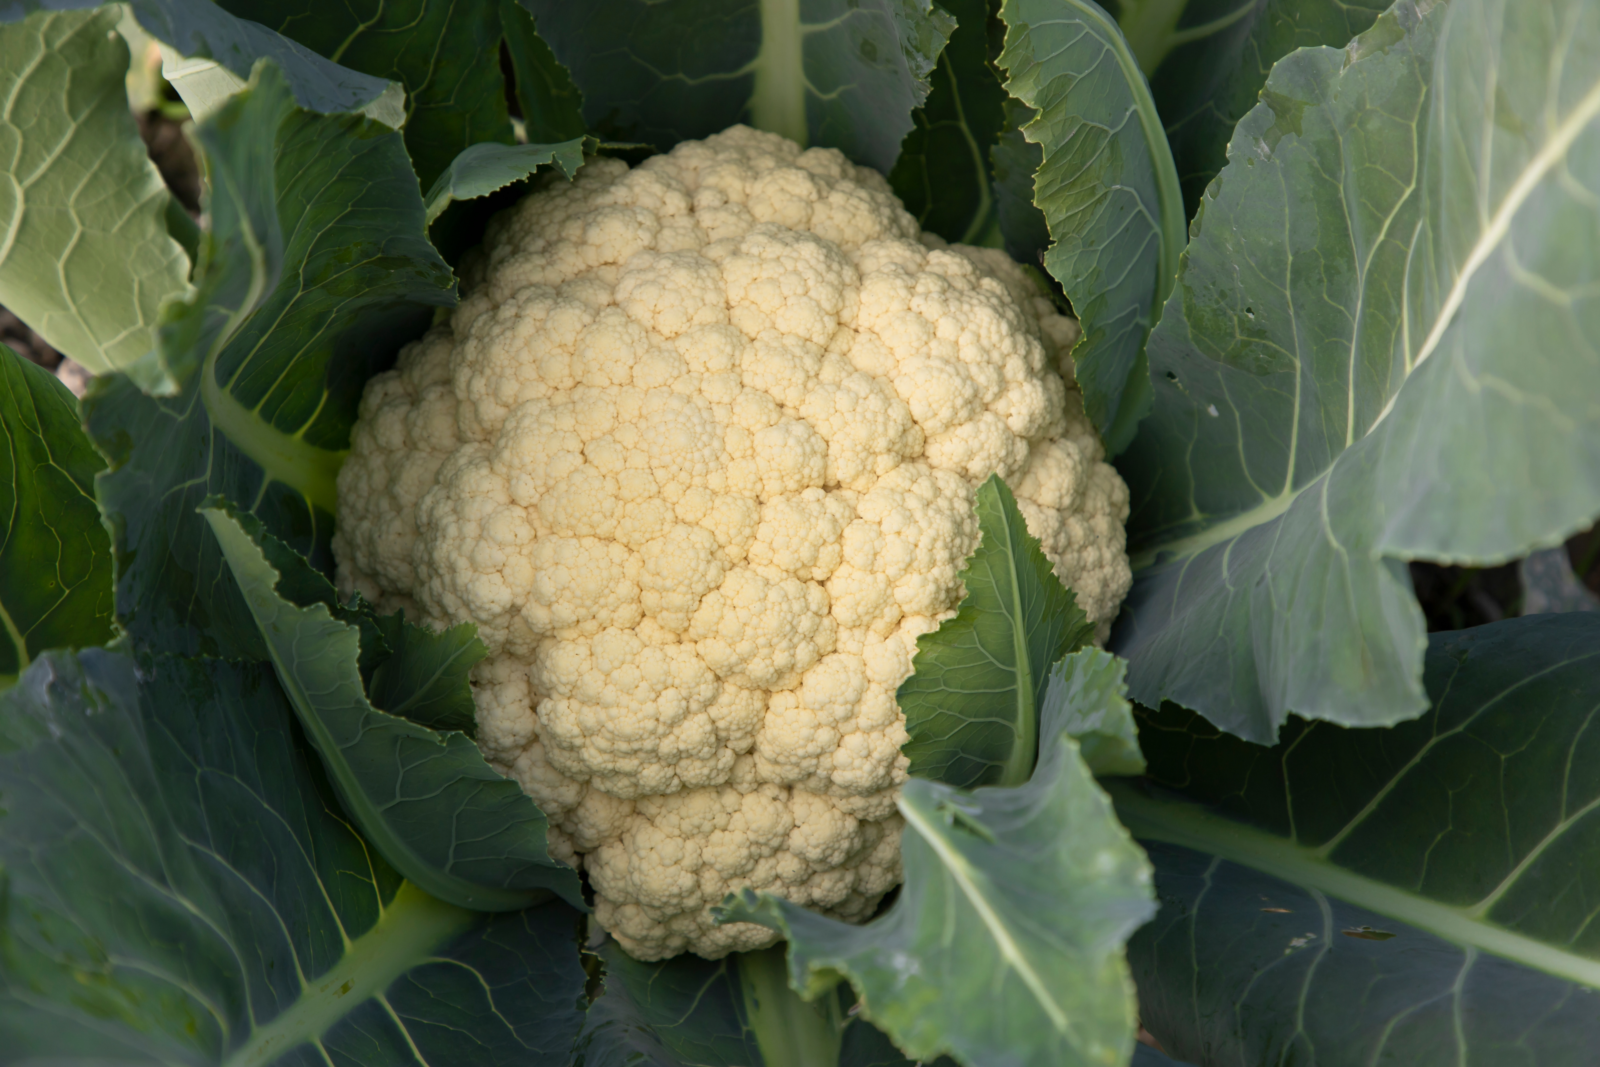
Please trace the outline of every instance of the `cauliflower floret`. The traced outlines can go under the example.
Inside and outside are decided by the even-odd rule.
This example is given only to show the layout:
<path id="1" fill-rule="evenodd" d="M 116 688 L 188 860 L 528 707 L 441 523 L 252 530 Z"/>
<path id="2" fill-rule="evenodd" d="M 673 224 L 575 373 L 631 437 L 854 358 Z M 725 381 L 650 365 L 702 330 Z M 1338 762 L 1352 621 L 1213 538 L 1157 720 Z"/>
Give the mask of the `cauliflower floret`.
<path id="1" fill-rule="evenodd" d="M 342 584 L 440 625 L 472 620 L 492 654 L 474 673 L 481 749 L 550 815 L 553 853 L 590 873 L 600 922 L 635 956 L 652 960 L 687 950 L 711 957 L 772 942 L 773 932 L 754 925 L 714 926 L 707 910 L 728 892 L 751 885 L 848 920 L 864 920 L 900 876 L 895 793 L 906 777 L 905 728 L 894 693 L 910 672 L 916 639 L 953 614 L 962 596 L 959 570 L 976 544 L 975 489 L 994 471 L 1006 477 L 1045 553 L 1093 620 L 1108 625 L 1130 583 L 1123 533 L 1129 498 L 1082 409 L 1068 355 L 1078 331 L 1004 254 L 923 236 L 880 177 L 828 149 L 803 150 L 777 136 L 739 127 L 629 168 L 614 160 L 591 160 L 572 182 L 552 181 L 497 218 L 466 269 L 462 305 L 368 385 L 340 484 L 341 520 L 334 544 Z"/>

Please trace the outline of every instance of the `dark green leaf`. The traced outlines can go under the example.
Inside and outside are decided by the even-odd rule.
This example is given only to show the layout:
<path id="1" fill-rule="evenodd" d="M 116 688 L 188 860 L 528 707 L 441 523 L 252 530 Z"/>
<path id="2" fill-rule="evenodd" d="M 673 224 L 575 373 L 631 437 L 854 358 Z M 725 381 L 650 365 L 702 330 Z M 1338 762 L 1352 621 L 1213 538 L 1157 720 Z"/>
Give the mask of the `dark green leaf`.
<path id="1" fill-rule="evenodd" d="M 462 622 L 437 634 L 408 621 L 399 613 L 377 619 L 390 655 L 372 671 L 367 689 L 373 707 L 437 731 L 457 731 L 476 737 L 475 707 L 469 680 L 470 669 L 488 654 L 472 625 Z"/>
<path id="2" fill-rule="evenodd" d="M 1226 148 L 1236 123 L 1255 105 L 1273 64 L 1299 47 L 1341 47 L 1368 28 L 1390 4 L 1390 0 L 1190 0 L 1185 4 L 1161 0 L 1124 0 L 1119 7 L 1109 2 L 1142 68 L 1150 77 L 1153 96 L 1166 128 L 1183 190 L 1187 215 L 1194 215 L 1206 186 L 1226 163 Z"/>
<path id="3" fill-rule="evenodd" d="M 1029 534 L 1011 492 L 997 476 L 991 476 L 978 490 L 976 508 L 983 539 L 960 575 L 967 593 L 956 616 L 945 621 L 937 631 L 919 637 L 912 673 L 896 694 L 911 739 L 903 746 L 913 775 L 964 787 L 988 784 L 1014 785 L 1026 781 L 1034 766 L 1038 743 L 1037 729 L 1048 669 L 1065 653 L 1091 640 L 1094 628 L 1055 575 L 1036 538 Z"/>
<path id="4" fill-rule="evenodd" d="M 1032 198 L 1045 216 L 1053 243 L 1044 258 L 1045 267 L 1063 286 L 1084 331 L 1073 356 L 1086 410 L 1113 455 L 1125 449 L 1150 402 L 1144 344 L 1172 285 L 1186 232 L 1181 193 L 1165 134 L 1147 85 L 1118 28 L 1092 0 L 1005 0 L 1006 45 L 998 63 L 1007 71 L 1006 90 L 1036 113 L 1021 129 L 1026 139 L 1042 147 Z M 1007 149 L 1013 174 L 1022 160 L 1014 144 Z"/>
<path id="5" fill-rule="evenodd" d="M 507 50 L 512 61 L 515 91 L 528 142 L 538 144 L 552 144 L 584 136 L 587 130 L 581 111 L 581 98 L 567 70 L 558 63 L 548 45 L 537 34 L 533 18 L 517 0 L 498 0 Z"/>
<path id="6" fill-rule="evenodd" d="M 463 3 L 458 0 L 359 0 L 335 5 L 318 0 L 217 0 L 231 14 L 261 23 L 349 69 L 400 83 L 405 91 L 405 142 L 422 186 L 426 189 L 460 152 L 482 141 L 512 142 L 502 74 L 495 58 L 502 32 L 496 6 L 488 2 Z"/>
<path id="7" fill-rule="evenodd" d="M 8 25 L 0 14 L 0 110 L 0 171 L 8 175 L 0 193 L 0 300 L 57 349 L 96 374 L 123 367 L 149 352 L 161 303 L 187 292 L 188 259 L 168 233 L 165 213 L 173 201 L 148 157 L 128 107 L 124 76 L 128 63 L 128 47 L 114 31 L 119 15 L 110 7 L 90 12 L 40 13 Z"/>
<path id="8" fill-rule="evenodd" d="M 1379 1062 L 1424 1067 L 1560 1067 L 1587 1062 L 1600 1037 L 1593 989 L 1529 970 L 1505 959 L 1448 941 L 1306 887 L 1178 846 L 1150 843 L 1162 913 L 1130 940 L 1129 956 L 1139 987 L 1142 1021 L 1173 1053 L 1201 1064 L 1315 1064 L 1319 1067 L 1362 1067 Z"/>
<path id="9" fill-rule="evenodd" d="M 855 161 L 888 173 L 912 124 L 911 113 L 928 96 L 928 78 L 956 20 L 927 0 L 813 0 L 779 0 L 733 7 L 713 0 L 661 4 L 642 0 L 600 0 L 580 5 L 557 0 L 521 0 L 535 18 L 538 31 L 583 94 L 583 114 L 589 128 L 611 140 L 646 143 L 665 151 L 680 141 L 701 138 L 740 122 L 781 134 L 801 144 L 837 147 Z"/>
<path id="10" fill-rule="evenodd" d="M 1126 698 L 1125 661 L 1096 648 L 1087 647 L 1060 658 L 1051 670 L 1041 706 L 1041 718 L 1060 722 L 1067 732 L 1078 741 L 1081 757 L 1095 776 L 1139 775 L 1145 773 L 1145 762 L 1140 749 L 1132 709 Z"/>
<path id="11" fill-rule="evenodd" d="M 110 543 L 93 496 L 93 477 L 105 466 L 79 426 L 76 400 L 52 374 L 23 359 L 0 343 L 0 689 L 11 684 L 26 665 L 46 649 L 101 644 L 112 640 L 112 581 Z"/>
<path id="12" fill-rule="evenodd" d="M 1600 933 L 1591 921 L 1600 867 L 1600 741 L 1592 727 L 1600 696 L 1600 614 L 1571 613 L 1524 618 L 1433 636 L 1427 657 L 1426 685 L 1436 704 L 1422 718 L 1380 731 L 1291 719 L 1278 746 L 1268 749 L 1230 737 L 1180 708 L 1145 714 L 1140 733 L 1152 780 L 1184 795 L 1112 783 L 1119 816 L 1140 838 L 1183 847 L 1158 851 L 1168 909 L 1136 944 L 1146 1025 L 1180 1056 L 1217 1049 L 1206 1062 L 1284 1062 L 1263 1050 L 1315 1046 L 1318 1063 L 1570 1063 L 1560 1048 L 1592 1048 L 1597 1034 L 1590 989 L 1600 985 Z M 1511 1056 L 1508 1034 L 1527 1037 L 1527 1052 Z"/>
<path id="13" fill-rule="evenodd" d="M 560 904 L 491 917 L 446 905 L 403 882 L 347 825 L 324 790 L 281 692 L 265 666 L 154 657 L 136 665 L 124 655 L 96 649 L 80 655 L 48 653 L 0 701 L 0 789 L 6 797 L 0 855 L 8 880 L 7 945 L 0 971 L 0 1023 L 8 1062 L 199 1064 L 329 1063 L 466 1065 L 563 1063 L 578 1027 L 584 978 L 575 949 L 576 913 Z"/>
<path id="14" fill-rule="evenodd" d="M 439 175 L 425 199 L 427 222 L 432 223 L 452 201 L 482 197 L 533 174 L 541 166 L 554 163 L 570 180 L 583 164 L 585 148 L 594 144 L 582 136 L 557 144 L 504 145 L 495 143 L 476 144 L 462 152 Z"/>
<path id="15" fill-rule="evenodd" d="M 333 618 L 357 629 L 360 651 L 358 665 L 372 706 L 437 731 L 454 730 L 476 736 L 475 706 L 470 683 L 470 671 L 488 653 L 471 624 L 459 624 L 437 633 L 405 620 L 402 612 L 381 617 L 359 594 L 341 603 L 333 585 L 301 556 L 266 530 L 257 516 L 239 510 L 222 498 L 211 498 L 202 506 L 226 512 L 261 551 L 266 563 L 277 573 L 276 594 L 301 609 L 321 604 Z"/>
<path id="16" fill-rule="evenodd" d="M 845 986 L 814 1003 L 807 1003 L 790 989 L 781 946 L 755 953 L 738 953 L 713 962 L 688 954 L 655 963 L 639 963 L 610 942 L 600 949 L 607 970 L 604 994 L 591 1006 L 579 1044 L 578 1067 L 885 1067 L 913 1067 L 877 1028 L 847 1011 L 854 1000 Z M 825 1047 L 807 1044 L 807 1038 L 821 1039 Z"/>
<path id="17" fill-rule="evenodd" d="M 909 1056 L 925 1059 L 946 1051 L 965 1064 L 1074 1065 L 1126 1063 L 1134 1043 L 1136 1008 L 1122 945 L 1151 914 L 1149 866 L 1116 819 L 1059 714 L 1043 720 L 1040 765 L 1026 785 L 964 791 L 915 777 L 906 784 L 897 803 L 908 824 L 901 843 L 906 882 L 887 912 L 863 927 L 844 924 L 766 894 L 729 898 L 722 911 L 725 920 L 762 922 L 789 937 L 791 986 L 814 998 L 846 976 L 860 993 L 862 1014 L 884 1029 Z"/>
<path id="18" fill-rule="evenodd" d="M 1006 251 L 1013 258 L 1030 266 L 1044 267 L 1044 256 L 1050 244 L 1050 233 L 1044 215 L 1034 203 L 1034 180 L 1043 157 L 1043 150 L 1039 145 L 1028 141 L 1021 129 L 1037 114 L 1031 108 L 1008 96 L 1005 101 L 1003 125 L 998 139 L 990 150 L 993 175 L 996 216 Z"/>
<path id="19" fill-rule="evenodd" d="M 362 111 L 396 129 L 404 122 L 400 89 L 383 79 L 371 77 L 346 68 L 257 23 L 234 17 L 210 0 L 129 0 L 128 6 L 144 30 L 182 56 L 201 61 L 191 65 L 195 78 L 182 88 L 187 102 L 197 92 L 190 109 L 208 115 L 224 98 L 243 86 L 259 59 L 268 58 L 278 66 L 298 105 L 322 113 Z M 66 11 L 102 6 L 99 0 L 16 0 L 0 11 L 0 23 L 9 22 L 33 12 Z M 177 84 L 185 79 L 170 69 L 167 76 Z M 115 26 L 116 13 L 103 8 Z"/>
<path id="20" fill-rule="evenodd" d="M 1395 723 L 1426 708 L 1420 682 L 1425 619 L 1412 598 L 1404 559 L 1497 562 L 1561 540 L 1600 511 L 1600 367 L 1587 338 L 1599 335 L 1600 231 L 1600 7 L 1577 0 L 1553 0 L 1536 19 L 1491 0 L 1402 1 L 1347 50 L 1303 49 L 1277 64 L 1259 105 L 1238 127 L 1227 168 L 1209 190 L 1173 296 L 1150 343 L 1156 409 L 1120 466 L 1134 499 L 1129 531 L 1137 578 L 1112 646 L 1129 658 L 1132 695 L 1148 705 L 1172 698 L 1247 738 L 1270 743 L 1289 711 L 1359 726 Z"/>
<path id="21" fill-rule="evenodd" d="M 317 116 L 295 107 L 276 68 L 263 64 L 253 86 L 195 129 L 213 181 L 195 299 L 170 311 L 159 332 L 161 364 L 143 366 L 149 377 L 180 391 L 170 398 L 152 400 L 121 376 L 100 382 L 85 404 L 90 435 L 112 462 L 98 489 L 114 529 L 120 619 L 136 642 L 178 652 L 262 658 L 266 651 L 196 507 L 214 493 L 239 503 L 320 570 L 329 571 L 335 483 L 363 382 L 399 345 L 425 327 L 433 308 L 453 301 L 453 276 L 424 236 L 423 205 L 398 133 L 357 116 Z"/>
<path id="22" fill-rule="evenodd" d="M 226 511 L 210 508 L 203 512 L 256 621 L 268 653 L 298 717 L 352 818 L 378 851 L 405 876 L 436 897 L 479 910 L 506 911 L 538 904 L 555 892 L 577 907 L 584 907 L 576 872 L 548 856 L 546 817 L 516 783 L 493 771 L 470 739 L 457 732 L 440 733 L 374 708 L 367 698 L 358 665 L 359 629 L 335 618 L 321 602 L 303 608 L 284 599 L 276 589 L 280 577 L 240 523 Z"/>
<path id="23" fill-rule="evenodd" d="M 957 24 L 930 77 L 931 89 L 923 106 L 913 113 L 913 128 L 906 136 L 889 178 L 894 191 L 923 228 L 955 243 L 993 244 L 998 235 L 989 150 L 1001 134 L 1007 95 L 989 61 L 988 0 L 939 0 L 942 8 L 956 17 Z"/>

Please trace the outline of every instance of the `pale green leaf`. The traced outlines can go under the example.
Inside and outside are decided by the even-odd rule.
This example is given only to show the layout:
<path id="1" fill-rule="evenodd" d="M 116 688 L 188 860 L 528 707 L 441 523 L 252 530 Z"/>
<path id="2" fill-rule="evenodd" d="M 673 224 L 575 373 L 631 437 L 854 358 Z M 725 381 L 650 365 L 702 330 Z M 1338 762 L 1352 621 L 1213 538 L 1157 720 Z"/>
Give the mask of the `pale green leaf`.
<path id="1" fill-rule="evenodd" d="M 1157 392 L 1154 412 L 1119 466 L 1134 498 L 1129 530 L 1137 577 L 1112 644 L 1130 659 L 1130 691 L 1145 705 L 1172 699 L 1251 739 L 1270 742 L 1289 712 L 1355 725 L 1391 724 L 1422 712 L 1423 615 L 1412 598 L 1405 560 L 1495 563 L 1562 540 L 1600 514 L 1600 278 L 1600 7 L 1578 0 L 1553 0 L 1534 9 L 1497 0 L 1401 1 L 1346 50 L 1304 49 L 1281 61 L 1230 145 L 1230 163 L 1207 193 L 1176 289 L 1148 349 Z"/>
<path id="2" fill-rule="evenodd" d="M 1140 748 L 1132 708 L 1126 698 L 1125 662 L 1101 649 L 1087 646 L 1059 659 L 1051 669 L 1041 708 L 1041 717 L 1061 722 L 1065 730 L 1078 741 L 1082 758 L 1095 776 L 1141 775 L 1146 767 Z"/>
<path id="3" fill-rule="evenodd" d="M 1020 132 L 1043 150 L 1034 180 L 1033 201 L 1043 213 L 1053 243 L 1043 257 L 1045 267 L 1062 285 L 1084 330 L 1072 355 L 1086 410 L 1113 455 L 1125 449 L 1149 404 L 1150 389 L 1143 347 L 1171 287 L 1186 236 L 1181 191 L 1163 128 L 1146 82 L 1115 23 L 1091 0 L 1004 0 L 1000 14 L 1006 25 L 1005 48 L 999 59 L 1010 95 L 1035 112 Z"/>
<path id="4" fill-rule="evenodd" d="M 862 927 L 839 922 L 767 894 L 731 896 L 720 913 L 725 921 L 762 922 L 789 938 L 790 985 L 812 997 L 822 994 L 844 975 L 860 994 L 862 1014 L 885 1030 L 910 1057 L 927 1059 L 946 1051 L 966 1065 L 1121 1065 L 1132 1055 L 1137 1011 L 1122 944 L 1152 913 L 1149 864 L 1117 820 L 1067 731 L 1067 715 L 1055 714 L 1040 723 L 1040 764 L 1026 785 L 965 791 L 914 777 L 903 788 L 898 804 L 907 824 L 901 843 L 906 882 L 889 910 Z"/>
<path id="5" fill-rule="evenodd" d="M 189 259 L 167 229 L 166 214 L 171 199 L 140 138 L 126 98 L 127 45 L 115 31 L 119 13 L 109 6 L 96 11 L 45 12 L 0 25 L 0 287 L 1 302 L 60 351 L 96 374 L 127 366 L 153 348 L 153 331 L 162 303 L 188 292 Z"/>

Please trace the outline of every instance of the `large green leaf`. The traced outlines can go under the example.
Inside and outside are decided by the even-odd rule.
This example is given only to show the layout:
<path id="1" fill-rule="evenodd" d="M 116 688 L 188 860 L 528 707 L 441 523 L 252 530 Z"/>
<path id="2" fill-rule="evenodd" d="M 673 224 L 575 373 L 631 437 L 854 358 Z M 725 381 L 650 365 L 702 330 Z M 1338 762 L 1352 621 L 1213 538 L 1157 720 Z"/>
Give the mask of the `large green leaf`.
<path id="1" fill-rule="evenodd" d="M 791 985 L 813 998 L 847 977 L 860 993 L 861 1010 L 913 1058 L 927 1059 L 946 1051 L 965 1064 L 1114 1065 L 1127 1063 L 1134 1043 L 1136 1007 L 1122 944 L 1151 915 L 1149 866 L 1114 815 L 1067 729 L 1071 709 L 1063 701 L 1041 722 L 1040 764 L 1026 785 L 965 791 L 915 777 L 903 789 L 897 804 L 907 823 L 902 842 L 905 882 L 890 909 L 864 927 L 845 924 L 770 895 L 731 897 L 721 912 L 725 920 L 763 922 L 788 937 Z"/>
<path id="2" fill-rule="evenodd" d="M 114 31 L 119 15 L 112 7 L 96 11 L 40 13 L 0 27 L 0 191 L 0 300 L 56 348 L 96 374 L 123 367 L 149 352 L 160 305 L 187 292 L 188 258 L 167 229 L 166 214 L 175 204 L 149 159 L 128 107 L 124 77 L 128 64 L 128 47 Z"/>
<path id="3" fill-rule="evenodd" d="M 27 665 L 45 649 L 96 645 L 112 640 L 112 580 L 110 543 L 93 497 L 93 477 L 105 466 L 79 426 L 76 400 L 54 376 L 0 345 L 0 688 L 10 685 Z"/>
<path id="4" fill-rule="evenodd" d="M 1600 513 L 1600 368 L 1591 341 L 1600 328 L 1600 6 L 1578 0 L 1550 0 L 1537 19 L 1500 0 L 1401 1 L 1347 50 L 1304 49 L 1281 61 L 1230 145 L 1230 163 L 1207 193 L 1177 288 L 1150 343 L 1156 408 L 1120 467 L 1133 495 L 1129 530 L 1137 576 L 1112 646 L 1129 658 L 1132 694 L 1147 705 L 1171 698 L 1248 738 L 1269 743 L 1289 712 L 1351 724 L 1395 723 L 1426 708 L 1419 678 L 1425 621 L 1412 597 L 1404 560 L 1497 561 L 1561 540 Z"/>
<path id="5" fill-rule="evenodd" d="M 505 145 L 489 142 L 474 145 L 455 157 L 440 174 L 425 198 L 427 221 L 431 223 L 454 201 L 482 197 L 530 176 L 541 166 L 555 164 L 570 180 L 583 164 L 585 147 L 592 149 L 596 143 L 584 136 L 554 144 Z"/>
<path id="6" fill-rule="evenodd" d="M 1390 4 L 1390 0 L 1126 0 L 1107 0 L 1106 6 L 1118 20 L 1140 65 L 1150 78 L 1154 99 L 1166 128 L 1189 216 L 1197 210 L 1204 189 L 1226 163 L 1226 148 L 1236 123 L 1255 105 L 1273 64 L 1299 47 L 1341 47 L 1368 28 Z"/>
<path id="7" fill-rule="evenodd" d="M 1073 356 L 1086 410 L 1114 455 L 1126 447 L 1151 398 L 1143 346 L 1172 285 L 1186 233 L 1177 172 L 1149 88 L 1117 26 L 1093 0 L 1005 0 L 1000 13 L 1006 24 L 1005 47 L 998 62 L 1007 72 L 1007 92 L 1035 112 L 1020 129 L 1026 140 L 1042 147 L 1032 198 L 1044 215 L 1053 243 L 1043 258 L 1046 268 L 1063 285 L 1084 332 Z"/>
<path id="8" fill-rule="evenodd" d="M 280 68 L 297 102 L 304 108 L 324 113 L 361 111 L 397 129 L 405 120 L 401 87 L 330 62 L 294 41 L 252 21 L 236 18 L 210 0 L 128 0 L 127 6 L 145 31 L 188 61 L 181 65 L 184 72 L 167 71 L 195 112 L 208 114 L 244 85 L 258 59 L 269 58 Z M 108 7 L 99 0 L 14 0 L 0 11 L 0 24 L 34 13 Z"/>
<path id="9" fill-rule="evenodd" d="M 499 63 L 485 60 L 497 53 L 502 35 L 498 10 L 492 2 L 463 3 L 458 0 L 359 0 L 335 5 L 319 0 L 217 0 L 230 13 L 267 26 L 347 68 L 397 82 L 405 89 L 405 141 L 422 186 L 426 189 L 457 155 L 478 142 L 513 140 Z"/>
<path id="10" fill-rule="evenodd" d="M 1374 1052 L 1390 1040 L 1394 1063 L 1573 1063 L 1558 1051 L 1579 1038 L 1588 1050 L 1599 1033 L 1588 988 L 1600 987 L 1600 933 L 1592 921 L 1600 869 L 1600 738 L 1592 727 L 1600 699 L 1600 614 L 1572 613 L 1531 617 L 1433 636 L 1427 658 L 1426 685 L 1436 704 L 1421 718 L 1389 729 L 1351 729 L 1294 719 L 1272 750 L 1237 740 L 1178 708 L 1145 714 L 1140 733 L 1152 780 L 1183 795 L 1116 782 L 1111 786 L 1121 818 L 1140 838 L 1182 847 L 1155 851 L 1166 909 L 1135 949 L 1147 1027 L 1180 1056 L 1209 1048 L 1205 1062 L 1285 1062 L 1260 1050 L 1314 1045 L 1318 1064 L 1389 1062 Z M 1507 1034 L 1525 1035 L 1529 1058 L 1507 1059 Z M 1250 1055 L 1228 1057 L 1227 1048 L 1252 1049 Z"/>
<path id="11" fill-rule="evenodd" d="M 549 857 L 546 818 L 518 784 L 491 769 L 474 743 L 461 732 L 441 732 L 375 708 L 367 697 L 358 663 L 361 653 L 360 629 L 334 617 L 324 602 L 301 606 L 283 598 L 278 589 L 280 575 L 237 519 L 222 509 L 202 510 L 258 626 L 277 675 L 347 811 L 376 849 L 407 878 L 436 897 L 476 910 L 507 911 L 537 905 L 555 893 L 577 907 L 585 907 L 576 871 Z"/>
<path id="12" fill-rule="evenodd" d="M 580 5 L 559 0 L 521 0 L 535 18 L 538 32 L 573 78 L 583 97 L 583 113 L 592 130 L 612 140 L 649 143 L 664 151 L 679 141 L 701 138 L 740 122 L 782 134 L 801 144 L 837 147 L 857 162 L 888 173 L 912 124 L 911 113 L 929 94 L 928 78 L 956 20 L 928 0 L 767 0 L 734 6 L 710 0 L 664 4 L 641 0 L 598 0 Z"/>
<path id="13" fill-rule="evenodd" d="M 905 717 L 909 741 L 903 746 L 913 775 L 963 787 L 1021 784 L 1031 775 L 1039 745 L 1038 724 L 1049 669 L 1063 654 L 1092 640 L 1093 627 L 1056 575 L 1029 531 L 1009 489 L 998 476 L 992 476 L 978 489 L 976 507 L 982 537 L 961 574 L 966 593 L 957 615 L 919 638 L 912 675 L 899 686 L 896 699 Z"/>
<path id="14" fill-rule="evenodd" d="M 196 507 L 214 493 L 239 503 L 320 569 L 332 570 L 328 544 L 336 504 L 334 483 L 364 381 L 405 341 L 425 328 L 434 307 L 453 302 L 453 276 L 424 236 L 424 207 L 399 134 L 358 116 L 318 116 L 295 107 L 277 70 L 264 61 L 249 88 L 195 128 L 212 181 L 195 298 L 171 312 L 159 331 L 159 363 L 143 366 L 146 376 L 179 392 L 163 400 L 146 397 L 125 377 L 99 381 L 85 403 L 89 433 L 112 462 L 98 489 L 115 531 L 118 616 L 136 642 L 178 652 L 264 658 L 257 630 Z"/>
<path id="15" fill-rule="evenodd" d="M 913 129 L 906 135 L 889 178 L 893 189 L 924 230 L 936 233 L 949 241 L 973 244 L 994 244 L 999 236 L 990 150 L 1002 132 L 1007 95 L 989 59 L 989 0 L 939 0 L 940 6 L 958 21 L 931 75 L 931 89 L 923 106 L 913 112 Z"/>
<path id="16" fill-rule="evenodd" d="M 232 1065 L 359 1063 L 367 1066 L 564 1063 L 578 1028 L 584 977 L 575 948 L 577 914 L 559 903 L 498 917 L 468 912 L 424 895 L 380 860 L 338 814 L 268 667 L 154 657 L 136 664 L 124 654 L 95 649 L 81 654 L 47 653 L 0 701 L 0 857 L 8 882 L 6 945 L 0 968 L 0 1026 L 7 1062 Z"/>
<path id="17" fill-rule="evenodd" d="M 809 1004 L 790 989 L 782 946 L 757 952 L 739 953 L 712 962 L 689 954 L 650 964 L 634 960 L 610 942 L 600 948 L 606 971 L 604 992 L 590 1008 L 579 1044 L 578 1067 L 826 1067 L 913 1067 L 881 1031 L 848 1011 L 854 1001 L 846 986 Z"/>
<path id="18" fill-rule="evenodd" d="M 1079 744 L 1080 753 L 1091 773 L 1098 777 L 1144 774 L 1145 765 L 1126 692 L 1124 661 L 1100 649 L 1088 646 L 1063 657 L 1052 667 L 1041 705 L 1040 718 L 1058 722 Z"/>
<path id="19" fill-rule="evenodd" d="M 1240 1064 L 1313 1064 L 1317 1067 L 1360 1067 L 1390 1063 L 1416 1067 L 1564 1067 L 1590 1062 L 1600 1035 L 1592 988 L 1527 969 L 1502 957 L 1451 942 L 1332 896 L 1197 851 L 1148 842 L 1162 912 L 1130 941 L 1129 956 L 1139 988 L 1142 1021 L 1173 1052 L 1203 1067 Z"/>

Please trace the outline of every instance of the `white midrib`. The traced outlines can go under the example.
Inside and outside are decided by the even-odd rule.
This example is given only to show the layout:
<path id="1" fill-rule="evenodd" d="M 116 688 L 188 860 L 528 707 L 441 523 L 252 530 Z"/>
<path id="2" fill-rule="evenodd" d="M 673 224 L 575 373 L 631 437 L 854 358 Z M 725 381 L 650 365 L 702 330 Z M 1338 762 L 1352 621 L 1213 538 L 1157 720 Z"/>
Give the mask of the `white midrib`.
<path id="1" fill-rule="evenodd" d="M 1572 144 L 1587 125 L 1600 114 L 1600 79 L 1575 109 L 1556 127 L 1555 134 L 1534 157 L 1509 192 L 1479 238 L 1449 292 L 1412 365 L 1412 375 L 1434 352 L 1464 299 L 1469 284 L 1476 272 L 1503 241 L 1514 217 L 1545 175 L 1565 157 Z M 1401 392 L 1397 389 L 1366 433 L 1371 434 L 1393 409 Z"/>
<path id="2" fill-rule="evenodd" d="M 1591 988 L 1600 988 L 1600 962 L 1495 925 L 1478 914 L 1476 906 L 1453 907 L 1335 865 L 1311 850 L 1273 834 L 1232 821 L 1189 801 L 1148 796 L 1137 786 L 1116 778 L 1100 782 L 1112 796 L 1119 818 L 1136 838 L 1179 845 L 1245 866 L 1302 887 L 1324 892 L 1342 901 L 1394 919 L 1457 944 L 1479 949 Z"/>
<path id="3" fill-rule="evenodd" d="M 809 143 L 805 109 L 805 82 L 803 64 L 803 32 L 800 17 L 800 0 L 760 0 L 761 45 L 750 67 L 755 76 L 750 105 L 751 125 L 763 130 L 780 134 L 803 146 Z"/>
<path id="4" fill-rule="evenodd" d="M 1529 162 L 1479 236 L 1450 289 L 1405 378 L 1361 436 L 1370 437 L 1393 412 L 1406 383 L 1437 348 L 1461 304 L 1476 273 L 1502 243 L 1515 216 L 1548 172 L 1559 163 L 1586 126 L 1600 115 L 1600 80 L 1557 127 L 1549 140 Z M 1198 534 L 1148 549 L 1133 557 L 1136 569 L 1152 564 L 1158 555 L 1186 558 L 1262 524 L 1286 512 L 1298 495 L 1317 480 L 1313 479 L 1300 487 L 1269 499 L 1248 511 L 1240 512 Z"/>
<path id="5" fill-rule="evenodd" d="M 988 930 L 1003 958 L 1016 972 L 1058 1032 L 1070 1035 L 1073 1029 L 1065 1012 L 1053 999 L 1045 982 L 1026 958 L 1016 940 L 992 905 L 974 882 L 966 859 L 949 845 L 936 828 L 928 823 L 921 812 L 897 798 L 897 806 L 907 821 L 932 848 Z"/>

